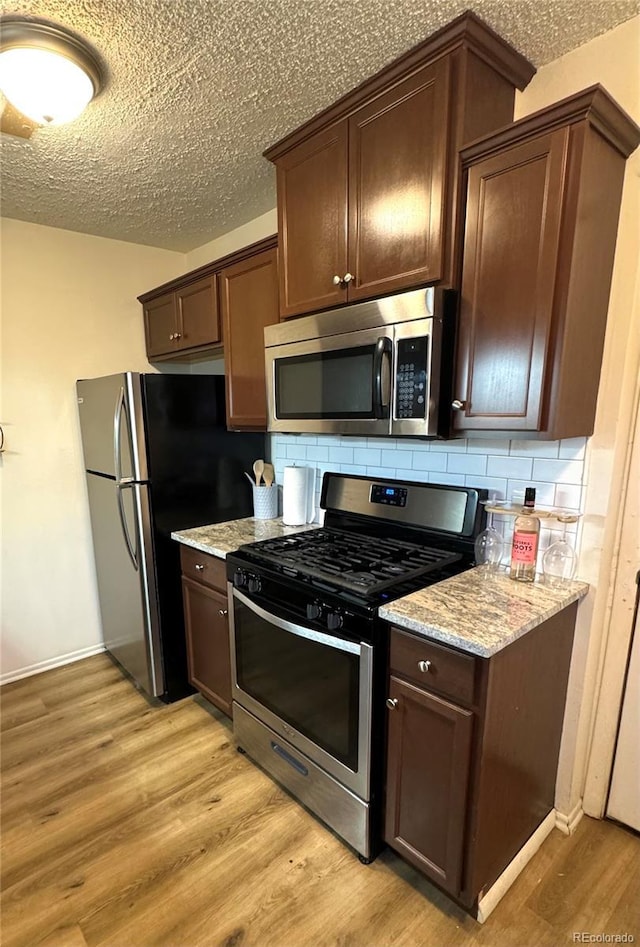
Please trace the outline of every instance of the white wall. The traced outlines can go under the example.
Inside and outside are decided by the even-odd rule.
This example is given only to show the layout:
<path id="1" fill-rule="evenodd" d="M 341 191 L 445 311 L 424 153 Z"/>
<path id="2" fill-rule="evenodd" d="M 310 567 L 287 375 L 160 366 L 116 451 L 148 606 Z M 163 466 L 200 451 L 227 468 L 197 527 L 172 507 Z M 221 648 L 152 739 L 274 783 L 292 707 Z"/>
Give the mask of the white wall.
<path id="1" fill-rule="evenodd" d="M 277 213 L 275 208 L 226 234 L 209 242 L 202 246 L 191 251 L 187 255 L 187 270 L 194 269 L 267 237 L 277 232 Z"/>
<path id="2" fill-rule="evenodd" d="M 152 371 L 145 355 L 143 323 L 137 295 L 186 270 L 184 255 L 6 219 L 2 221 L 2 345 L 0 354 L 2 413 L 6 452 L 0 456 L 0 488 L 2 527 L 2 681 L 84 655 L 102 647 L 75 391 L 75 379 L 128 370 Z"/>
<path id="3" fill-rule="evenodd" d="M 543 506 L 559 506 L 576 511 L 581 511 L 586 437 L 549 442 L 497 439 L 460 439 L 448 441 L 421 441 L 413 439 L 340 437 L 278 434 L 272 436 L 272 450 L 277 482 L 282 484 L 284 467 L 290 464 L 309 466 L 316 470 L 316 510 L 319 503 L 322 476 L 325 471 L 475 487 L 488 489 L 493 499 L 509 499 L 529 485 L 536 488 L 536 502 Z M 505 538 L 505 558 L 508 562 L 513 522 L 511 518 L 495 516 L 495 524 Z M 549 528 L 543 521 L 540 544 L 540 557 L 548 544 L 558 537 L 558 530 Z M 566 532 L 575 543 L 577 528 L 571 525 Z"/>

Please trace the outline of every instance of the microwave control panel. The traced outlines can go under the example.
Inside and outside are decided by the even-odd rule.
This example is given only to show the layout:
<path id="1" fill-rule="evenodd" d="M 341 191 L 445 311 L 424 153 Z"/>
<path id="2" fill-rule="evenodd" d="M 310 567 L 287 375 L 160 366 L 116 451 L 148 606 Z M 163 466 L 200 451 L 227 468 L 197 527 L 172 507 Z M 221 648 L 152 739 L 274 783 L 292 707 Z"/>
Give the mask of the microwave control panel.
<path id="1" fill-rule="evenodd" d="M 423 419 L 425 415 L 425 403 L 427 395 L 427 357 L 429 342 L 429 336 L 401 339 L 397 340 L 397 357 L 395 399 L 395 418 L 400 419 Z"/>

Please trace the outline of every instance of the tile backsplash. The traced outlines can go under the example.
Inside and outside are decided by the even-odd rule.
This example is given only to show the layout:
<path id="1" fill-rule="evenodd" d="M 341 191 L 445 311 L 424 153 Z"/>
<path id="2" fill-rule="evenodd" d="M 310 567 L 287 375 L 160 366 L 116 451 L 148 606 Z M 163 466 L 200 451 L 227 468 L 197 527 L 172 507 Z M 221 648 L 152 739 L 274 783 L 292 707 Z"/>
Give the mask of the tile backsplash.
<path id="1" fill-rule="evenodd" d="M 580 511 L 585 487 L 585 454 L 587 437 L 554 441 L 482 439 L 462 439 L 450 441 L 424 441 L 406 439 L 274 434 L 271 438 L 271 453 L 276 473 L 276 481 L 282 484 L 284 467 L 293 464 L 316 468 L 316 510 L 319 506 L 322 477 L 325 471 L 486 488 L 497 499 L 509 499 L 529 485 L 537 489 L 537 502 L 543 506 L 558 506 Z M 556 521 L 550 530 L 542 521 L 541 550 L 558 536 Z M 511 537 L 512 519 L 495 517 L 495 525 L 501 528 L 508 543 Z M 568 533 L 578 533 L 576 526 L 569 526 Z"/>

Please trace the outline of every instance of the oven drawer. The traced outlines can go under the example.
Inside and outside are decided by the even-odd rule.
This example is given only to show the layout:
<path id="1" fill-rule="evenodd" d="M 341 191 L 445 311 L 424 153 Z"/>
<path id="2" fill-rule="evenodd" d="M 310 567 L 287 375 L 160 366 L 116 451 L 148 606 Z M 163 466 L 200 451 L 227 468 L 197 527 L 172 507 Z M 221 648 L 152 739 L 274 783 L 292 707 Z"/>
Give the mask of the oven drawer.
<path id="1" fill-rule="evenodd" d="M 369 858 L 373 854 L 370 833 L 370 814 L 368 804 L 344 787 L 291 744 L 234 701 L 233 706 L 233 731 L 236 744 L 303 804 L 334 830 L 350 845 L 364 857 Z"/>
<path id="2" fill-rule="evenodd" d="M 210 554 L 204 553 L 189 547 L 181 546 L 180 553 L 182 574 L 187 577 L 219 591 L 225 595 L 227 594 L 226 566 L 225 560 Z"/>
<path id="3" fill-rule="evenodd" d="M 472 704 L 474 700 L 476 671 L 476 659 L 471 655 L 464 654 L 411 634 L 392 628 L 390 639 L 390 672 L 399 674 L 418 686 L 428 690 L 433 690 L 467 704 Z"/>

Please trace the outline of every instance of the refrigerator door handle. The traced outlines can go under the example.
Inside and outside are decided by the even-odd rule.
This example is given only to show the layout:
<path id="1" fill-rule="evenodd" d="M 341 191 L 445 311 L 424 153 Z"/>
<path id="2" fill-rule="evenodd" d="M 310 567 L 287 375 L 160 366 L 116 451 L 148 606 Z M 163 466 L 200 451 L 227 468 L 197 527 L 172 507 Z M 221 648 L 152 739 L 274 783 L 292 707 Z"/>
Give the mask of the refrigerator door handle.
<path id="1" fill-rule="evenodd" d="M 119 393 L 116 401 L 116 405 L 114 415 L 114 471 L 117 484 L 122 480 L 120 443 L 122 423 L 122 414 L 124 407 L 124 402 L 125 396 L 124 391 L 124 387 L 120 387 Z M 119 492 L 118 494 L 121 519 L 123 519 L 123 513 L 121 507 L 121 502 Z"/>
<path id="2" fill-rule="evenodd" d="M 137 546 L 139 553 L 139 578 L 142 595 L 149 672 L 151 676 L 152 695 L 156 697 L 163 693 L 165 686 L 160 620 L 158 609 L 158 592 L 154 560 L 149 490 L 146 484 L 130 483 L 133 493 L 136 528 Z M 125 483 L 123 487 L 130 486 Z"/>
<path id="3" fill-rule="evenodd" d="M 135 570 L 139 572 L 139 563 L 129 533 L 127 526 L 122 497 L 122 490 L 132 487 L 134 484 L 130 482 L 116 482 L 116 488 L 117 502 L 123 535 L 128 553 Z"/>

